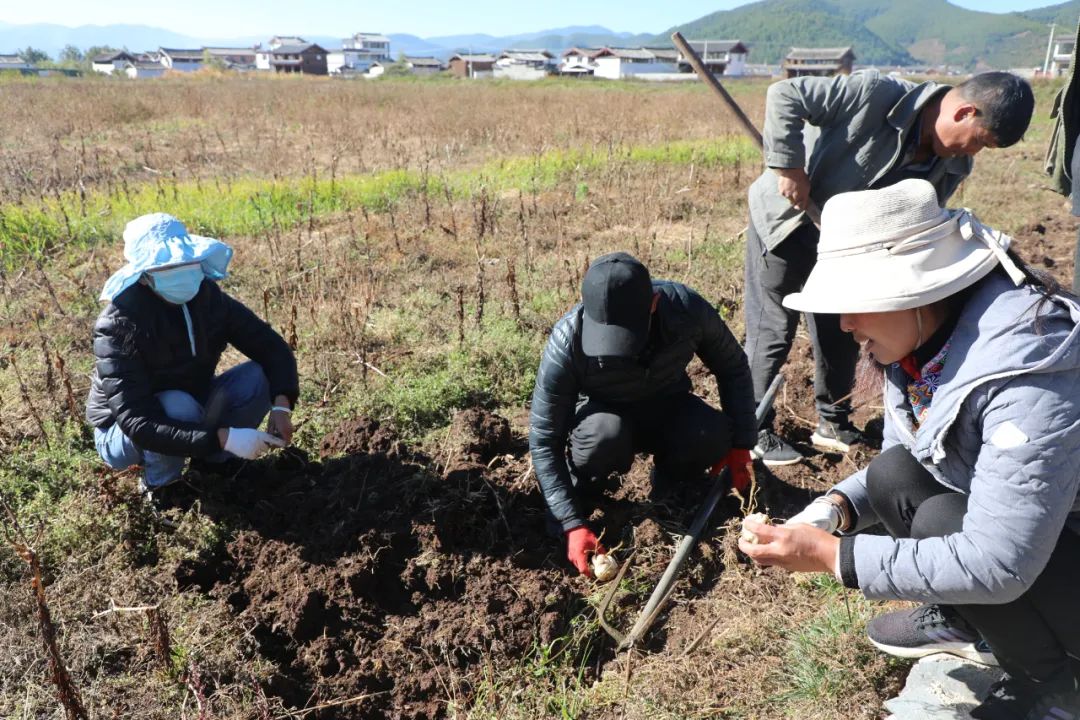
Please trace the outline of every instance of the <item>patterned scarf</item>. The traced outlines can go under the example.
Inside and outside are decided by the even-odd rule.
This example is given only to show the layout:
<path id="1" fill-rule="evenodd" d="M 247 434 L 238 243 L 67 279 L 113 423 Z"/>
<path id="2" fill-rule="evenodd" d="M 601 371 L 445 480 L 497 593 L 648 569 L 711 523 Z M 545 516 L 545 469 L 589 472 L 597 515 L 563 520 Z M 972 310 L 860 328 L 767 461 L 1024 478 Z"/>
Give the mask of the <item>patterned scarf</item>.
<path id="1" fill-rule="evenodd" d="M 950 343 L 946 342 L 938 352 L 920 369 L 914 367 L 914 361 L 910 355 L 900 363 L 913 379 L 907 386 L 908 400 L 912 408 L 916 426 L 920 426 L 930 409 L 933 396 L 939 386 L 940 376 L 943 370 Z"/>

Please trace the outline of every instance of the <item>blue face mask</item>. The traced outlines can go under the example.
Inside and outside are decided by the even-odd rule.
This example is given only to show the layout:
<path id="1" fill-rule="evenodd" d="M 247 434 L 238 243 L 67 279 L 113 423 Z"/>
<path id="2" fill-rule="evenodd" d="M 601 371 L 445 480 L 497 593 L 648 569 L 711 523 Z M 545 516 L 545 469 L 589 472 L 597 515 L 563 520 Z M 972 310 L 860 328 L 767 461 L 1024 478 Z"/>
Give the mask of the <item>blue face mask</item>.
<path id="1" fill-rule="evenodd" d="M 148 286 L 164 300 L 173 304 L 182 305 L 190 301 L 198 292 L 204 277 L 204 273 L 200 264 L 196 264 L 146 272 Z"/>

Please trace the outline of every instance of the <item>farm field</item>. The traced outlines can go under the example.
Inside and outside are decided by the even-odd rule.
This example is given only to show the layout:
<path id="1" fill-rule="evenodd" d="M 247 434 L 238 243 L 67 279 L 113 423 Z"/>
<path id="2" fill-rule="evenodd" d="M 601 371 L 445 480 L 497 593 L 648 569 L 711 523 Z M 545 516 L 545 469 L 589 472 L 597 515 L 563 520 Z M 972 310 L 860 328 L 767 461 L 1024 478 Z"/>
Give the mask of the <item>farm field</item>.
<path id="1" fill-rule="evenodd" d="M 883 609 L 827 579 L 752 567 L 735 549 L 731 525 L 741 514 L 737 499 L 725 501 L 645 646 L 618 654 L 595 614 L 606 588 L 572 573 L 560 543 L 549 538 L 526 443 L 529 398 L 546 332 L 575 302 L 588 260 L 617 249 L 632 252 L 658 277 L 684 281 L 722 309 L 737 337 L 742 329 L 742 266 L 747 187 L 760 171 L 760 155 L 703 85 L 544 81 L 535 84 L 402 80 L 366 82 L 208 77 L 132 83 L 90 79 L 0 81 L 7 117 L 0 130 L 0 495 L 6 505 L 0 551 L 0 718 L 61 718 L 22 544 L 35 550 L 60 653 L 89 718 L 649 718 L 878 718 L 909 667 L 877 653 L 863 637 L 865 622 Z M 102 283 L 123 261 L 120 233 L 127 219 L 158 210 L 177 214 L 193 232 L 222 238 L 237 250 L 223 287 L 273 324 L 295 348 L 302 378 L 296 446 L 225 475 L 193 472 L 169 510 L 155 516 L 139 498 L 136 473 L 110 471 L 99 461 L 82 415 L 92 361 L 90 336 Z M 1037 113 L 1024 143 L 983 154 L 954 201 L 1015 237 L 1022 257 L 1070 283 L 1076 224 L 1041 172 L 1054 84 L 1036 85 Z M 649 502 L 648 462 L 640 461 L 592 520 L 631 568 L 609 612 L 614 625 L 628 629 L 659 578 L 706 489 L 688 484 L 662 501 Z M 778 405 L 781 429 L 810 456 L 802 465 L 759 473 L 758 505 L 785 518 L 871 457 L 821 454 L 808 445 L 814 421 L 810 344 L 800 332 Z M 731 83 L 731 92 L 760 126 L 766 82 Z M 717 390 L 699 365 L 693 375 L 698 392 L 715 402 Z M 871 403 L 857 413 L 859 423 L 881 422 Z"/>

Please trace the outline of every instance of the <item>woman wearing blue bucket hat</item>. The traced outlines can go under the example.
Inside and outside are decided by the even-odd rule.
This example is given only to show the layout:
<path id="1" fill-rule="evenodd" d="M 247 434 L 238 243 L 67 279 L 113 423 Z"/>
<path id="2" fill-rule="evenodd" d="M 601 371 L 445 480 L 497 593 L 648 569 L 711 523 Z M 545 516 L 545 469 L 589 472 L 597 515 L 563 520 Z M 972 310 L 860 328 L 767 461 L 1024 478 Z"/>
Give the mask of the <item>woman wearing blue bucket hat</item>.
<path id="1" fill-rule="evenodd" d="M 293 431 L 290 415 L 298 394 L 297 366 L 292 351 L 282 337 L 244 305 L 222 291 L 216 282 L 226 276 L 233 249 L 219 240 L 190 234 L 182 222 L 169 214 L 155 213 L 131 220 L 124 231 L 126 265 L 108 279 L 99 299 L 108 303 L 94 326 L 93 345 L 96 361 L 85 415 L 95 429 L 95 444 L 102 459 L 114 469 L 143 465 L 142 489 L 148 493 L 178 480 L 189 457 L 218 463 L 233 457 L 254 459 L 272 448 L 289 444 Z M 251 360 L 215 375 L 222 354 L 230 343 Z M 269 412 L 267 433 L 256 429 Z"/>

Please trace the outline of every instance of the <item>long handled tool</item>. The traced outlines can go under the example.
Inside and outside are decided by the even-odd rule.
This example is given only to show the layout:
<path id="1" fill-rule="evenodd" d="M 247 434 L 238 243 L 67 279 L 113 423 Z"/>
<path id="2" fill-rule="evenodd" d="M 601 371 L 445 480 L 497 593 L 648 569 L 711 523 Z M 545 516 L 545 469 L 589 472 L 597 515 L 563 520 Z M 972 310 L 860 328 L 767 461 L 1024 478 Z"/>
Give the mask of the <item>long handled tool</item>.
<path id="1" fill-rule="evenodd" d="M 624 636 L 612 629 L 604 618 L 605 611 L 618 586 L 618 582 L 629 563 L 624 563 L 619 576 L 612 583 L 607 595 L 598 610 L 602 625 L 616 641 L 620 650 L 633 646 L 643 637 L 657 617 L 664 602 L 671 594 L 681 568 L 697 543 L 716 506 L 729 487 L 729 470 L 724 466 L 721 470 L 718 464 L 709 472 L 714 479 L 712 487 L 687 533 L 682 539 L 672 559 L 630 632 Z M 756 409 L 757 427 L 761 425 L 774 403 L 776 395 L 783 383 L 783 375 L 776 375 Z M 741 491 L 746 489 L 736 488 Z"/>
<path id="2" fill-rule="evenodd" d="M 686 40 L 680 32 L 675 32 L 671 37 L 676 47 L 689 62 L 695 72 L 721 99 L 725 105 L 735 116 L 744 132 L 755 144 L 760 149 L 764 149 L 762 136 L 737 103 L 721 84 L 714 74 L 708 71 L 698 54 Z M 820 228 L 820 210 L 812 200 L 808 200 L 808 204 L 804 211 L 814 224 Z"/>

